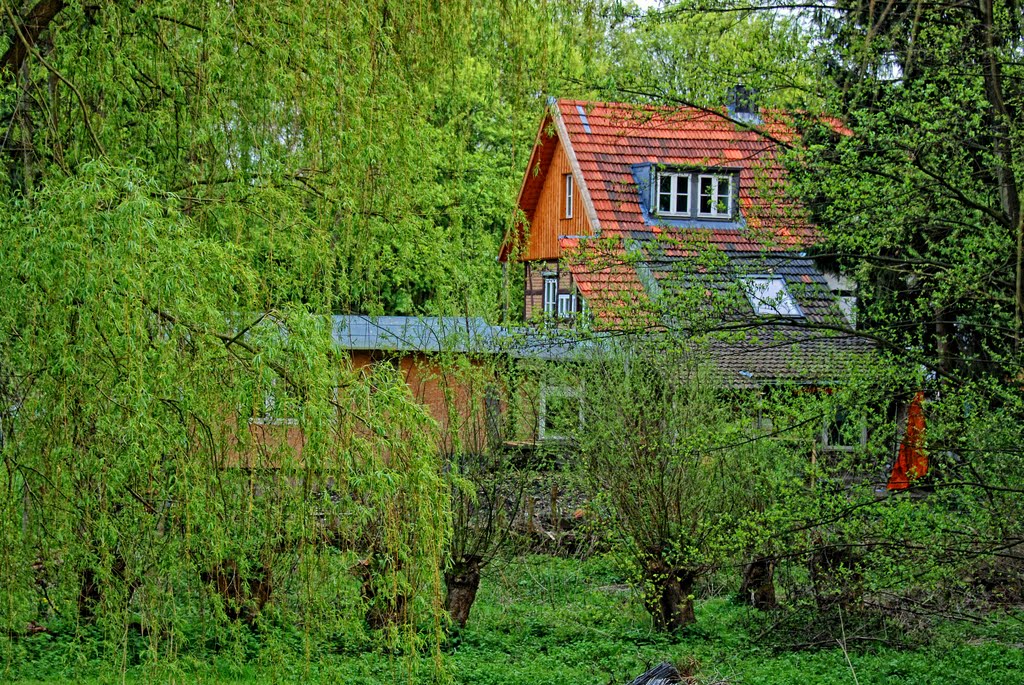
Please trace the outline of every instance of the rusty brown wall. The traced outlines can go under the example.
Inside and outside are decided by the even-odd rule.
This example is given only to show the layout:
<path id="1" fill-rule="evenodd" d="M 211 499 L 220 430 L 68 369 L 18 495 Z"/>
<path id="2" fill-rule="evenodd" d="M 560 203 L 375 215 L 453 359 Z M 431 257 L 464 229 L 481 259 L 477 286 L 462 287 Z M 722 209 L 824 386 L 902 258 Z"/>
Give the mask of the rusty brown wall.
<path id="1" fill-rule="evenodd" d="M 453 373 L 431 356 L 419 353 L 395 353 L 363 351 L 352 351 L 351 360 L 354 369 L 369 369 L 376 364 L 387 364 L 395 367 L 400 371 L 414 398 L 426 408 L 440 428 L 439 452 L 449 454 L 457 447 L 453 431 L 457 432 L 463 450 L 484 450 L 488 444 L 486 404 L 484 399 L 488 384 L 496 385 L 482 364 L 472 364 L 469 372 Z M 267 468 L 279 464 L 279 451 L 287 445 L 300 460 L 305 441 L 302 430 L 295 422 L 280 419 L 266 422 L 252 421 L 248 427 L 253 447 L 248 452 L 237 445 L 229 451 L 226 465 L 250 468 Z"/>

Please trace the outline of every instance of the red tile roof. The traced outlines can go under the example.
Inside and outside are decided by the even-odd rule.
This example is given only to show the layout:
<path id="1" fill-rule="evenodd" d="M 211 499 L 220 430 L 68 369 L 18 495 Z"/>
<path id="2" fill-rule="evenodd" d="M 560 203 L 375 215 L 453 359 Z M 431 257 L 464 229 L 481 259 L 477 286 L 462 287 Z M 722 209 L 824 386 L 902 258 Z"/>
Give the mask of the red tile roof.
<path id="1" fill-rule="evenodd" d="M 657 235 L 680 231 L 646 224 L 639 203 L 639 193 L 630 165 L 649 163 L 684 166 L 739 169 L 739 206 L 748 227 L 740 233 L 734 229 L 700 229 L 702 237 L 727 249 L 740 251 L 789 250 L 814 241 L 814 231 L 800 207 L 784 196 L 785 174 L 778 157 L 779 144 L 794 140 L 795 134 L 780 115 L 764 114 L 764 123 L 756 127 L 765 135 L 730 120 L 724 110 L 708 110 L 691 107 L 663 107 L 561 100 L 556 103 L 597 214 L 601 237 L 639 237 L 640 232 Z M 586 123 L 578 110 L 583 109 Z"/>
<path id="2" fill-rule="evenodd" d="M 642 245 L 657 240 L 659 253 L 670 259 L 693 255 L 695 248 L 716 247 L 733 253 L 791 251 L 815 241 L 815 232 L 801 207 L 785 196 L 786 173 L 779 159 L 779 147 L 793 141 L 796 135 L 780 114 L 765 113 L 756 130 L 730 119 L 725 110 L 708 110 L 691 107 L 666 107 L 560 100 L 555 104 L 580 168 L 598 220 L 600 241 L 606 245 L 595 250 L 594 241 L 560 240 L 560 244 L 579 289 L 594 311 L 642 309 L 643 284 L 632 267 L 622 267 L 621 251 L 629 240 Z M 739 209 L 747 226 L 738 230 L 735 225 L 718 228 L 675 228 L 646 221 L 640 205 L 640 192 L 633 174 L 633 165 L 650 163 L 683 167 L 739 169 Z M 595 267 L 594 253 L 606 253 L 608 267 Z M 620 266 L 612 265 L 616 244 Z M 572 253 L 586 252 L 586 258 L 574 259 Z M 608 318 L 621 320 L 621 314 L 613 314 Z"/>
<path id="3" fill-rule="evenodd" d="M 598 328 L 620 328 L 625 322 L 635 330 L 662 329 L 665 324 L 656 301 L 697 306 L 668 312 L 691 317 L 682 324 L 695 323 L 704 309 L 719 322 L 737 324 L 756 318 L 739 280 L 744 276 L 768 273 L 783 279 L 801 309 L 801 323 L 845 322 L 824 276 L 801 249 L 816 241 L 816 231 L 801 206 L 785 196 L 786 176 L 779 150 L 795 139 L 794 130 L 780 113 L 762 113 L 763 122 L 754 128 L 732 121 L 725 111 L 686 107 L 663 107 L 559 100 L 543 121 L 520 195 L 520 208 L 531 217 L 558 138 L 573 152 L 598 223 L 596 237 L 558 237 L 558 248 Z M 784 318 L 757 322 L 743 338 L 709 339 L 707 351 L 728 384 L 737 387 L 754 387 L 772 379 L 797 381 L 828 377 L 835 369 L 823 362 L 865 351 L 870 347 L 854 337 L 800 330 L 797 323 Z M 689 229 L 645 219 L 633 165 L 738 170 L 740 222 L 688 222 Z M 826 120 L 840 134 L 849 134 L 838 121 Z M 510 242 L 502 247 L 501 259 L 510 256 Z"/>

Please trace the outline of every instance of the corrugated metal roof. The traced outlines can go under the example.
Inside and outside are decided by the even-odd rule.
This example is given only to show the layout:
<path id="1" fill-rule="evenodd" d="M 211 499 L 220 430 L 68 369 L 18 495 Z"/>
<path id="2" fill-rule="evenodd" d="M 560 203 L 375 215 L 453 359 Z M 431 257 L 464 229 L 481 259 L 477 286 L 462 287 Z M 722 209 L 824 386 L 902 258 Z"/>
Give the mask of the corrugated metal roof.
<path id="1" fill-rule="evenodd" d="M 450 352 L 483 355 L 503 354 L 516 358 L 529 358 L 545 360 L 562 360 L 575 359 L 592 352 L 600 343 L 600 336 L 584 334 L 568 327 L 543 329 L 525 327 L 509 328 L 488 324 L 483 318 L 382 316 L 378 317 L 363 315 L 335 315 L 333 319 L 333 340 L 341 349 L 352 350 L 431 353 Z"/>
<path id="2" fill-rule="evenodd" d="M 495 352 L 505 334 L 502 328 L 488 324 L 483 318 L 382 316 L 376 317 L 361 315 L 335 315 L 333 319 L 333 337 L 336 344 L 343 349 L 358 350 L 383 350 L 429 352 L 453 351 L 464 352 Z"/>

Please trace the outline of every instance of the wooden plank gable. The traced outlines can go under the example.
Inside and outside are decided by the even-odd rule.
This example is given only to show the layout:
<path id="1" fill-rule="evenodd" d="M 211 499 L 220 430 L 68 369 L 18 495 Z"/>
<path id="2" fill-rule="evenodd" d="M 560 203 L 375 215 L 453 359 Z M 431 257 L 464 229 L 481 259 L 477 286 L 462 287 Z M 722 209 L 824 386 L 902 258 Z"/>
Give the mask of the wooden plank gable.
<path id="1" fill-rule="evenodd" d="M 530 222 L 526 244 L 520 259 L 524 261 L 560 258 L 560 253 L 558 238 L 565 235 L 588 236 L 593 234 L 584 203 L 580 180 L 573 172 L 569 158 L 560 140 L 556 141 L 554 151 L 533 213 L 526 215 Z M 573 209 L 571 218 L 566 218 L 566 207 L 565 178 L 568 174 L 573 176 Z"/>

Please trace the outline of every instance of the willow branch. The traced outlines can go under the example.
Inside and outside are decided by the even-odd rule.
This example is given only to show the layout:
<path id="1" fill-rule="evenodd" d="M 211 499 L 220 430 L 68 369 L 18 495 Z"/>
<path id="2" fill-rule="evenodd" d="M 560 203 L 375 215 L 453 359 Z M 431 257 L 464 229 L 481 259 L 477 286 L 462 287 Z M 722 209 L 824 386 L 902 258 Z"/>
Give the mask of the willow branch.
<path id="1" fill-rule="evenodd" d="M 90 135 L 91 139 L 101 156 L 106 157 L 106 153 L 96 134 L 89 117 L 87 106 L 83 96 L 78 88 L 60 72 L 49 63 L 35 48 L 22 31 L 11 8 L 5 0 L 3 6 L 5 11 L 27 52 L 35 57 L 46 69 L 74 92 L 81 108 L 85 125 Z"/>

